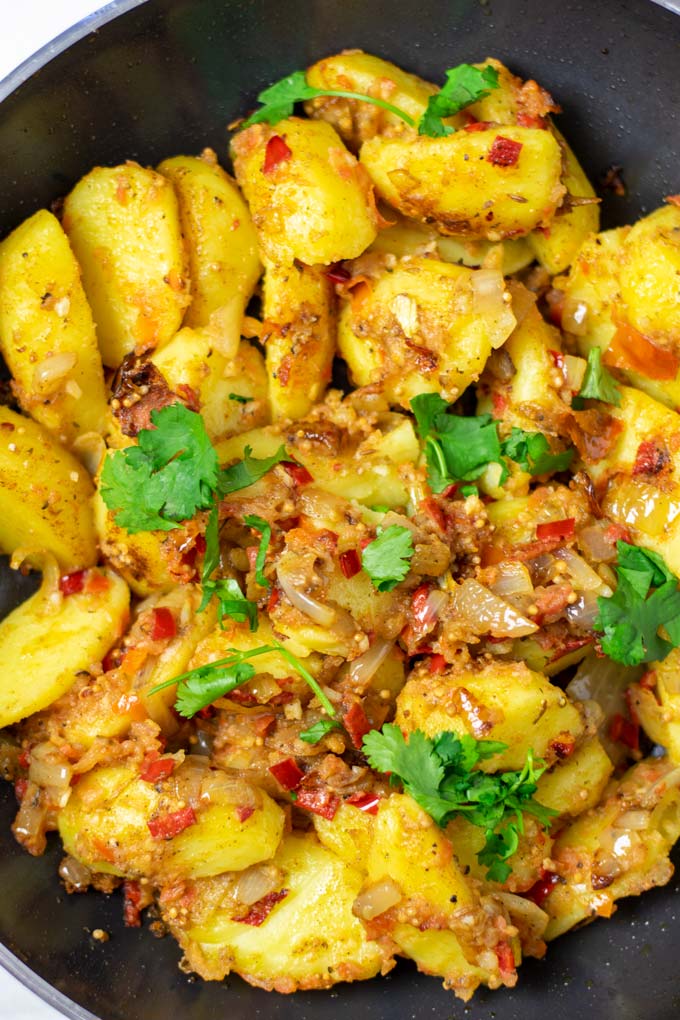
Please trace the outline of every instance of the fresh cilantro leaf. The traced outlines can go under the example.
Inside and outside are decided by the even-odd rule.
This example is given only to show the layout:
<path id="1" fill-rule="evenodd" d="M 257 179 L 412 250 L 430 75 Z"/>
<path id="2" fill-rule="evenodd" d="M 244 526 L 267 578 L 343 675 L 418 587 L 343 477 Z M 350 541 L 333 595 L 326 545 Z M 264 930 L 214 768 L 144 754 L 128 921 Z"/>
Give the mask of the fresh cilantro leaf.
<path id="1" fill-rule="evenodd" d="M 595 399 L 617 406 L 621 404 L 621 395 L 615 381 L 602 362 L 602 350 L 596 346 L 589 351 L 587 365 L 581 387 L 577 396 L 572 402 L 572 406 L 579 408 L 583 406 L 583 401 L 588 398 Z"/>
<path id="2" fill-rule="evenodd" d="M 410 404 L 416 420 L 416 425 L 419 436 L 423 442 L 429 437 L 430 433 L 437 431 L 435 421 L 438 416 L 444 414 L 448 411 L 449 405 L 438 393 L 422 393 L 411 399 Z"/>
<path id="3" fill-rule="evenodd" d="M 248 622 L 252 631 L 257 630 L 257 605 L 245 597 L 237 581 L 231 578 L 221 579 L 212 579 L 212 575 L 219 565 L 220 558 L 219 537 L 219 521 L 218 508 L 215 503 L 210 513 L 205 534 L 206 547 L 204 557 L 202 573 L 203 598 L 197 612 L 203 612 L 214 596 L 218 601 L 218 619 L 223 628 L 223 618 L 227 616 L 239 622 Z"/>
<path id="4" fill-rule="evenodd" d="M 473 103 L 489 95 L 490 91 L 499 87 L 498 71 L 492 67 L 476 68 L 467 62 L 446 71 L 447 80 L 440 91 L 429 98 L 427 107 L 419 122 L 419 134 L 434 137 L 440 137 L 452 134 L 455 129 L 443 123 L 443 119 L 451 117 Z"/>
<path id="5" fill-rule="evenodd" d="M 594 623 L 594 629 L 602 632 L 601 645 L 604 652 L 612 659 L 626 665 L 636 665 L 666 658 L 672 648 L 680 646 L 680 594 L 677 577 L 671 572 L 661 557 L 654 552 L 619 541 L 617 545 L 618 559 L 616 570 L 618 582 L 617 589 L 610 598 L 598 597 L 598 616 Z M 658 633 L 663 626 L 670 641 Z"/>
<path id="6" fill-rule="evenodd" d="M 152 429 L 140 430 L 137 445 L 116 451 L 106 459 L 101 476 L 101 495 L 108 508 L 113 511 L 117 524 L 132 533 L 148 530 L 171 530 L 200 510 L 210 509 L 213 502 L 212 494 L 218 479 L 218 461 L 201 416 L 178 403 L 151 412 Z"/>
<path id="7" fill-rule="evenodd" d="M 460 492 L 463 497 L 466 498 L 470 496 L 479 496 L 479 488 L 475 485 L 469 484 L 460 487 Z"/>
<path id="8" fill-rule="evenodd" d="M 235 393 L 229 393 L 229 399 L 236 402 L 243 404 L 250 402 L 252 402 L 254 398 Z"/>
<path id="9" fill-rule="evenodd" d="M 410 402 L 416 421 L 417 430 L 424 446 L 428 470 L 428 480 L 433 492 L 440 492 L 456 481 L 473 481 L 481 475 L 489 463 L 501 460 L 501 448 L 498 436 L 497 425 L 488 414 L 471 417 L 462 417 L 448 413 L 448 405 L 439 394 L 428 393 L 415 396 Z"/>
<path id="10" fill-rule="evenodd" d="M 380 513 L 385 513 L 389 512 L 390 508 L 389 506 L 380 504 L 369 507 L 373 512 Z"/>
<path id="11" fill-rule="evenodd" d="M 378 591 L 391 591 L 406 577 L 414 550 L 411 531 L 407 528 L 397 525 L 392 525 L 385 529 L 378 529 L 376 539 L 366 546 L 362 554 L 362 566 Z"/>
<path id="12" fill-rule="evenodd" d="M 269 644 L 246 650 L 232 649 L 226 657 L 200 666 L 179 676 L 167 680 L 151 689 L 149 695 L 155 694 L 166 688 L 177 685 L 177 695 L 175 706 L 178 712 L 188 718 L 230 692 L 256 675 L 255 670 L 248 660 L 273 652 L 280 654 L 308 685 L 330 718 L 335 718 L 336 711 L 317 681 L 295 655 L 275 640 Z"/>
<path id="13" fill-rule="evenodd" d="M 272 457 L 260 459 L 252 457 L 252 449 L 249 445 L 245 447 L 243 460 L 239 461 L 227 468 L 220 471 L 216 486 L 220 496 L 224 496 L 252 485 L 265 475 L 275 466 L 283 461 L 289 459 L 283 444 Z"/>
<path id="14" fill-rule="evenodd" d="M 305 742 L 311 744 L 316 744 L 325 736 L 334 729 L 340 729 L 339 723 L 333 720 L 324 718 L 319 720 L 307 729 L 299 733 L 299 738 Z"/>
<path id="15" fill-rule="evenodd" d="M 323 96 L 333 96 L 358 100 L 378 106 L 396 115 L 413 128 L 415 123 L 412 117 L 404 111 L 381 99 L 352 91 L 319 89 L 309 85 L 304 71 L 295 71 L 262 91 L 257 98 L 262 107 L 244 121 L 241 127 L 246 128 L 256 123 L 265 122 L 274 125 L 292 115 L 296 103 Z"/>
<path id="16" fill-rule="evenodd" d="M 530 749 L 522 770 L 497 773 L 480 772 L 476 767 L 479 762 L 490 758 L 506 749 L 507 745 L 497 742 L 475 740 L 473 736 L 444 732 L 430 739 L 418 730 L 411 733 L 407 742 L 398 726 L 386 723 L 381 731 L 373 730 L 364 737 L 363 750 L 371 766 L 379 772 L 389 773 L 391 784 L 401 783 L 405 791 L 442 827 L 455 817 L 465 817 L 469 822 L 485 830 L 486 843 L 478 855 L 479 862 L 488 867 L 487 879 L 504 882 L 511 872 L 505 861 L 516 852 L 520 835 L 523 831 L 523 813 L 531 813 L 546 827 L 557 813 L 536 801 L 533 796 L 544 767 L 537 767 Z"/>
<path id="17" fill-rule="evenodd" d="M 268 589 L 272 587 L 264 572 L 267 551 L 271 538 L 272 530 L 270 524 L 259 516 L 253 515 L 247 515 L 243 518 L 245 524 L 257 530 L 261 533 L 261 537 L 257 554 L 255 566 L 255 577 L 258 584 Z"/>
<path id="18" fill-rule="evenodd" d="M 530 433 L 513 426 L 510 435 L 502 442 L 502 451 L 505 456 L 514 461 L 525 471 L 533 476 L 566 470 L 569 466 L 574 456 L 574 450 L 567 450 L 556 454 L 551 451 L 547 438 L 541 433 Z"/>

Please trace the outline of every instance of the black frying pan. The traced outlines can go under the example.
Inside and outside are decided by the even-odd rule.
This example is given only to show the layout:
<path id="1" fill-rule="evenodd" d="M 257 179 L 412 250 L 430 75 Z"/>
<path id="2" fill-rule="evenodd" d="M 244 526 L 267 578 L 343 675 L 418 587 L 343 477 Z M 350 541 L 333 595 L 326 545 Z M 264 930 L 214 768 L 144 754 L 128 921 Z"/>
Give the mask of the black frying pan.
<path id="1" fill-rule="evenodd" d="M 554 94 L 565 110 L 560 122 L 594 183 L 611 162 L 622 164 L 628 193 L 622 198 L 604 192 L 603 213 L 607 227 L 631 221 L 680 189 L 680 17 L 646 0 L 392 0 L 175 0 L 121 0 L 60 39 L 55 60 L 49 48 L 0 86 L 0 90 L 0 234 L 66 191 L 93 165 L 133 158 L 150 165 L 179 152 L 195 153 L 208 143 L 226 157 L 225 124 L 248 108 L 261 88 L 286 73 L 344 47 L 359 46 L 437 81 L 446 67 L 494 54 L 522 76 L 534 76 Z M 579 1015 L 609 1020 L 672 1020 L 680 1008 L 680 886 L 677 882 L 623 905 L 614 918 L 558 940 L 544 961 L 523 963 L 517 990 L 478 993 L 468 1008 L 405 963 L 387 979 L 287 997 L 261 992 L 235 979 L 217 985 L 193 981 L 177 970 L 179 951 L 172 940 L 155 941 L 147 930 L 124 930 L 119 896 L 65 896 L 55 875 L 61 852 L 55 840 L 44 858 L 31 859 L 16 846 L 8 829 L 16 807 L 9 786 L 0 791 L 0 941 L 0 960 L 39 994 L 77 1020 L 222 1020 L 329 1020 L 348 1013 L 369 1020 L 409 1020 L 413 1018 L 488 1020 L 570 1020 Z M 0 568 L 0 614 L 29 593 Z M 98 926 L 112 933 L 109 943 L 95 943 L 87 933 Z"/>

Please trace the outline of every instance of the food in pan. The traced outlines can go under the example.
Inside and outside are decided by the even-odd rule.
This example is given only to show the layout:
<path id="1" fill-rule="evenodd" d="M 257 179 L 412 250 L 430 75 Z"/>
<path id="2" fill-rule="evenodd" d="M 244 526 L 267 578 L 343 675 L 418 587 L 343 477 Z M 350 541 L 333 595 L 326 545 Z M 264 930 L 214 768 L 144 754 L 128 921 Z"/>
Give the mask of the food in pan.
<path id="1" fill-rule="evenodd" d="M 612 914 L 618 900 L 670 880 L 669 852 L 680 834 L 680 359 L 680 200 L 677 195 L 633 226 L 599 232 L 598 199 L 552 117 L 560 110 L 540 84 L 521 81 L 496 60 L 449 69 L 441 89 L 371 55 L 349 50 L 265 89 L 251 117 L 232 126 L 233 179 L 210 152 L 166 159 L 155 170 L 132 163 L 88 172 L 55 212 L 39 210 L 0 244 L 0 346 L 11 376 L 11 396 L 0 409 L 0 545 L 16 569 L 41 569 L 42 587 L 0 623 L 0 763 L 20 802 L 13 833 L 29 853 L 41 854 L 54 830 L 64 845 L 61 877 L 70 892 L 121 890 L 126 922 L 175 936 L 187 970 L 218 981 L 232 971 L 263 988 L 286 992 L 373 977 L 406 956 L 465 1000 L 480 986 L 513 986 L 523 956 L 543 956 L 548 941 L 579 924 Z"/>

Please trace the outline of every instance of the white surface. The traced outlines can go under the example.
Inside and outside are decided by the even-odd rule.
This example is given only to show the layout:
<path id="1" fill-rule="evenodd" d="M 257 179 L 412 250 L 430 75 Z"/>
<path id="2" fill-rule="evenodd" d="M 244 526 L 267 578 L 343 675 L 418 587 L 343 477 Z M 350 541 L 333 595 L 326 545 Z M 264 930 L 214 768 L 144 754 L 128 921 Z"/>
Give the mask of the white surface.
<path id="1" fill-rule="evenodd" d="M 43 45 L 85 16 L 105 5 L 105 0 L 0 0 L 2 11 L 2 30 L 0 34 L 0 80 Z M 5 1020 L 63 1020 L 62 1016 L 46 1005 L 0 967 L 0 1016 Z"/>

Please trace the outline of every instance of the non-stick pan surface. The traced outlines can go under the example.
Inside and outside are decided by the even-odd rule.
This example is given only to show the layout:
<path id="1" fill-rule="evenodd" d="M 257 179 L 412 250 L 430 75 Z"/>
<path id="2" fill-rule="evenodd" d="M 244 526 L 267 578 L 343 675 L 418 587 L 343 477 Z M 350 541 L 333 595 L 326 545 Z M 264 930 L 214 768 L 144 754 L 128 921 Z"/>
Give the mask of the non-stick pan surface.
<path id="1" fill-rule="evenodd" d="M 602 212 L 607 227 L 631 221 L 680 189 L 680 18 L 646 0 L 351 0 L 147 0 L 118 0 L 111 9 L 128 11 L 92 33 L 81 28 L 72 33 L 73 43 L 37 71 L 15 91 L 6 82 L 0 113 L 0 234 L 4 235 L 24 217 L 66 192 L 90 166 L 134 159 L 150 164 L 179 152 L 195 153 L 208 143 L 226 157 L 225 124 L 249 107 L 263 85 L 342 47 L 363 47 L 436 81 L 446 67 L 494 54 L 522 76 L 535 76 L 564 106 L 560 123 L 594 183 L 612 162 L 623 166 L 627 192 L 623 199 L 605 191 Z M 680 887 L 677 882 L 622 906 L 614 919 L 569 935 L 551 947 L 546 960 L 522 964 L 518 989 L 478 993 L 467 1007 L 405 963 L 385 979 L 285 998 L 250 988 L 238 979 L 212 985 L 189 979 L 177 969 L 179 951 L 171 939 L 156 941 L 149 932 L 123 929 L 120 898 L 94 894 L 66 897 L 55 876 L 60 852 L 55 840 L 44 858 L 30 859 L 15 845 L 9 829 L 15 806 L 9 785 L 0 792 L 0 941 L 0 959 L 39 993 L 79 1020 L 94 1016 L 108 1020 L 323 1020 L 348 1015 L 368 1020 L 463 1020 L 573 1020 L 574 1015 L 609 1020 L 671 1020 L 680 1009 Z M 2 563 L 0 570 L 0 614 L 20 600 L 21 587 Z M 112 935 L 104 945 L 93 941 L 88 933 L 99 926 Z"/>

